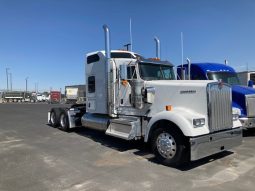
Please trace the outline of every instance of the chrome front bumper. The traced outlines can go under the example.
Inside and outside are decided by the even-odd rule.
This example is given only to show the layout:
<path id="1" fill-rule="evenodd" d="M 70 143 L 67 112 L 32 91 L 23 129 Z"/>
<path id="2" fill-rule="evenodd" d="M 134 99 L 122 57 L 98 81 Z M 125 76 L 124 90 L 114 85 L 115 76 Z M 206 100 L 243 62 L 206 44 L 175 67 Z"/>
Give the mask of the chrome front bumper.
<path id="1" fill-rule="evenodd" d="M 255 118 L 239 118 L 239 119 L 242 124 L 243 128 L 247 129 L 250 128 L 255 128 Z"/>
<path id="2" fill-rule="evenodd" d="M 218 153 L 225 150 L 228 150 L 234 147 L 241 145 L 242 141 L 242 131 L 241 127 L 229 130 L 201 136 L 197 137 L 194 137 L 190 138 L 191 156 L 191 161 L 200 159 L 210 155 Z"/>

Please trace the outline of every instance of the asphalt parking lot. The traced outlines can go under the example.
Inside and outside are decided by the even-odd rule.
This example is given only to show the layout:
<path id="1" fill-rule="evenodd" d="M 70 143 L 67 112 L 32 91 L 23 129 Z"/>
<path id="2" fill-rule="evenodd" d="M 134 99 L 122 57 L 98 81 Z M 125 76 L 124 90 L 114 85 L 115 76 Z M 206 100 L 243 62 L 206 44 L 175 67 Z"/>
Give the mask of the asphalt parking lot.
<path id="1" fill-rule="evenodd" d="M 0 191 L 25 190 L 25 191 L 68 190 L 100 190 L 104 191 L 109 190 L 115 191 L 124 190 L 179 190 L 194 190 L 198 191 L 211 190 L 254 190 L 255 184 L 255 137 L 254 132 L 246 132 L 242 146 L 236 148 L 231 152 L 227 152 L 197 161 L 178 169 L 162 166 L 155 161 L 153 155 L 150 154 L 148 147 L 140 142 L 128 142 L 107 136 L 99 132 L 83 128 L 79 128 L 69 133 L 66 133 L 47 125 L 47 111 L 52 107 L 57 105 L 39 104 L 0 104 Z"/>

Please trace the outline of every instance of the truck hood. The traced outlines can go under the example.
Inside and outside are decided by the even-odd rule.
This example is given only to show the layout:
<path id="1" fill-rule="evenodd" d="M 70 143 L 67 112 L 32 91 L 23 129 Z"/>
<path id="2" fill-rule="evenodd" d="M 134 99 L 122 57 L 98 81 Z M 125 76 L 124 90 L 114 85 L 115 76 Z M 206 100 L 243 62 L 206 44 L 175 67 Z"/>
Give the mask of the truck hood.
<path id="1" fill-rule="evenodd" d="M 151 116 L 161 111 L 165 110 L 166 105 L 170 105 L 174 108 L 183 108 L 186 110 L 195 111 L 203 115 L 207 113 L 207 95 L 206 90 L 207 86 L 210 81 L 206 80 L 202 81 L 198 80 L 173 80 L 169 81 L 165 80 L 158 80 L 154 81 L 145 81 L 145 87 L 155 87 L 155 101 L 151 107 Z"/>
<path id="2" fill-rule="evenodd" d="M 246 102 L 245 97 L 246 95 L 255 94 L 255 90 L 254 88 L 246 87 L 248 86 L 233 85 L 232 88 L 232 95 L 233 107 L 236 107 L 240 109 L 241 111 L 241 117 L 243 117 L 247 115 L 246 106 Z"/>
<path id="3" fill-rule="evenodd" d="M 170 86 L 168 87 L 179 85 L 177 86 L 184 87 L 191 87 L 193 86 L 206 87 L 208 83 L 213 82 L 218 82 L 214 80 L 152 80 L 150 81 L 145 81 L 145 84 L 150 85 L 157 85 Z"/>

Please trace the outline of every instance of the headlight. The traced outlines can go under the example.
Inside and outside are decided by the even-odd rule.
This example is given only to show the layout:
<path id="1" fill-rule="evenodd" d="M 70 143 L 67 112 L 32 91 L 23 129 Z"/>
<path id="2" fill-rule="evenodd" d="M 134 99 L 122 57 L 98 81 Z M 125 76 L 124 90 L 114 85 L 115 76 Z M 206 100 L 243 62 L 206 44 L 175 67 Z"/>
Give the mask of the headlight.
<path id="1" fill-rule="evenodd" d="M 205 125 L 205 118 L 200 118 L 198 119 L 193 119 L 193 126 L 196 127 L 200 127 Z"/>
<path id="2" fill-rule="evenodd" d="M 239 119 L 239 115 L 237 114 L 233 114 L 233 121 L 237 121 Z"/>

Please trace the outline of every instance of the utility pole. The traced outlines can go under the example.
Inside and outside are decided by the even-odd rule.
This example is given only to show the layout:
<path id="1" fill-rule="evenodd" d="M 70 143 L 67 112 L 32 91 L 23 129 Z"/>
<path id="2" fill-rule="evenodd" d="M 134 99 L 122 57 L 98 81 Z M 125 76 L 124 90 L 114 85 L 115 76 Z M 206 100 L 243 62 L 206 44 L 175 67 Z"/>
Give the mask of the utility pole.
<path id="1" fill-rule="evenodd" d="M 27 88 L 28 82 L 27 82 L 29 77 L 27 77 L 25 78 L 26 82 L 26 94 L 27 92 Z"/>
<path id="2" fill-rule="evenodd" d="M 36 82 L 35 85 L 35 92 L 37 95 L 38 91 L 38 82 Z"/>
<path id="3" fill-rule="evenodd" d="M 12 92 L 12 73 L 9 73 L 10 77 L 10 89 Z"/>
<path id="4" fill-rule="evenodd" d="M 133 51 L 133 45 L 132 32 L 132 20 L 130 17 L 130 25 L 129 29 L 130 27 L 129 33 L 130 31 L 130 44 L 129 42 L 130 46 L 130 51 Z M 127 48 L 128 48 L 128 47 L 127 46 Z"/>
<path id="5" fill-rule="evenodd" d="M 60 101 L 61 103 L 62 95 L 62 88 L 60 88 Z"/>
<path id="6" fill-rule="evenodd" d="M 129 51 L 129 45 L 131 48 L 131 43 L 127 43 L 129 44 L 125 44 L 124 47 L 126 47 L 126 50 Z"/>
<path id="7" fill-rule="evenodd" d="M 182 59 L 181 57 L 182 61 L 182 69 L 183 67 L 183 63 L 184 65 L 183 60 L 183 32 L 181 32 L 181 55 Z"/>
<path id="8" fill-rule="evenodd" d="M 6 73 L 7 85 L 7 92 L 9 88 L 8 85 L 9 87 L 8 78 L 8 70 L 11 68 L 6 68 Z"/>

